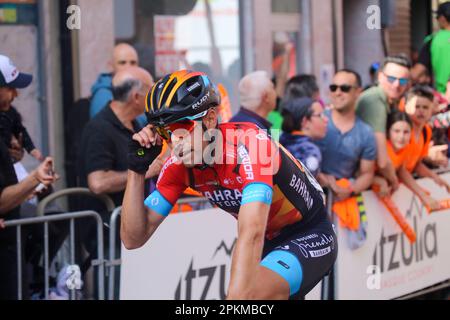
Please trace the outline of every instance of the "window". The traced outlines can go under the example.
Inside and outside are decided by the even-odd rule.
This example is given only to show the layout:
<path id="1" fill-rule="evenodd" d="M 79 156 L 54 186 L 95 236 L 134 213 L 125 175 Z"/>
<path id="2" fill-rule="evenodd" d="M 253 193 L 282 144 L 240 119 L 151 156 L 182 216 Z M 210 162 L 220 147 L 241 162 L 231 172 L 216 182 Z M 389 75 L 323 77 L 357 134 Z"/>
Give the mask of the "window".
<path id="1" fill-rule="evenodd" d="M 140 59 L 140 65 L 150 71 L 156 80 L 164 75 L 183 68 L 192 69 L 205 72 L 211 77 L 214 82 L 223 84 L 227 90 L 231 99 L 231 103 L 236 109 L 237 101 L 237 85 L 241 75 L 239 20 L 239 0 L 134 0 L 134 18 L 135 32 L 123 29 L 116 37 L 118 41 L 124 39 L 137 49 Z M 116 24 L 129 23 L 120 15 Z M 131 38 L 120 38 L 120 34 L 132 34 Z M 129 0 L 117 0 L 116 9 L 120 6 L 120 2 Z"/>

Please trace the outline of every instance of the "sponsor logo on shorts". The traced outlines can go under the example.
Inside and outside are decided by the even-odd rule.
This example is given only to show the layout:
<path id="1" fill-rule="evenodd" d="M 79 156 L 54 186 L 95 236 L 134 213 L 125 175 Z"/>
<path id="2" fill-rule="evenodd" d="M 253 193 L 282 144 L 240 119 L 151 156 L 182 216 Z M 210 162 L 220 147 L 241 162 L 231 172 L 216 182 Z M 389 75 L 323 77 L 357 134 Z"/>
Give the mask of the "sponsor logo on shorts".
<path id="1" fill-rule="evenodd" d="M 334 247 L 334 240 L 333 236 L 324 234 L 320 235 L 314 234 L 298 239 L 290 241 L 298 247 L 302 255 L 306 258 L 315 258 L 323 256 L 330 253 Z"/>
<path id="2" fill-rule="evenodd" d="M 319 250 L 311 251 L 309 251 L 309 253 L 312 258 L 316 258 L 324 256 L 330 253 L 331 251 L 331 247 L 327 247 L 327 248 Z"/>

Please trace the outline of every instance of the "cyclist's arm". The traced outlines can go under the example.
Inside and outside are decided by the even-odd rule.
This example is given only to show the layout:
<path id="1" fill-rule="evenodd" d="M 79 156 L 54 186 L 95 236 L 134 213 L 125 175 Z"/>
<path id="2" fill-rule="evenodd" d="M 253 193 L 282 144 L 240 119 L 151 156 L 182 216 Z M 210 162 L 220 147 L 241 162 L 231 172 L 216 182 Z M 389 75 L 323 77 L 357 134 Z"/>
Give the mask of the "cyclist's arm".
<path id="1" fill-rule="evenodd" d="M 145 207 L 144 202 L 144 184 L 145 176 L 136 173 L 132 171 L 128 171 L 128 176 L 126 189 L 123 201 L 121 220 L 121 238 L 126 248 L 130 250 L 138 248 L 144 245 L 165 218 L 165 216 L 161 215 L 150 209 Z"/>
<path id="2" fill-rule="evenodd" d="M 262 253 L 264 242 L 264 238 L 270 206 L 261 202 L 252 202 L 242 206 L 239 212 L 238 227 L 238 238 L 235 249 L 233 253 L 230 284 L 227 299 L 231 300 L 240 299 L 248 299 L 253 297 L 249 296 L 256 281 L 257 269 L 261 260 Z"/>
<path id="3" fill-rule="evenodd" d="M 121 238 L 124 244 L 127 249 L 135 249 L 144 245 L 148 240 L 170 211 L 170 203 L 162 197 L 158 190 L 154 192 L 144 202 L 144 194 L 145 174 L 142 173 L 139 165 L 144 166 L 148 164 L 144 163 L 139 163 L 134 156 L 130 156 L 136 151 L 134 149 L 129 155 L 129 168 L 134 170 L 128 170 L 126 188 L 122 207 L 121 230 Z M 137 141 L 142 147 L 150 148 L 158 143 L 158 138 L 154 133 L 150 124 L 133 136 L 133 140 Z M 161 173 L 162 188 L 164 188 L 164 182 L 167 178 Z M 148 200 L 153 201 L 154 206 L 149 206 Z M 153 160 L 144 158 L 144 162 L 148 160 L 152 162 L 155 160 L 156 156 Z M 162 202 L 165 207 L 161 207 L 157 202 Z M 155 154 L 147 153 L 151 159 Z M 136 147 L 131 143 L 131 148 Z"/>

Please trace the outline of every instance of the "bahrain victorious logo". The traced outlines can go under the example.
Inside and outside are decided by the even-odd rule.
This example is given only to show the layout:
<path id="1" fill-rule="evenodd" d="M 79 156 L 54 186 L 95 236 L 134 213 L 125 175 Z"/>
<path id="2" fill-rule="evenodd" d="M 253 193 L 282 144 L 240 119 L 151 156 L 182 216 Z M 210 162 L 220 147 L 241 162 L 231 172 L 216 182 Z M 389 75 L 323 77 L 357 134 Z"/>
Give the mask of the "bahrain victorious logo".
<path id="1" fill-rule="evenodd" d="M 373 252 L 373 265 L 378 267 L 381 273 L 388 272 L 399 268 L 402 266 L 408 266 L 426 260 L 430 260 L 438 255 L 437 230 L 436 223 L 424 223 L 423 215 L 426 214 L 423 205 L 414 197 L 411 202 L 411 205 L 406 216 L 410 221 L 417 236 L 415 243 L 411 244 L 405 235 L 401 232 L 397 234 L 385 235 L 385 229 L 382 230 L 379 241 L 376 245 Z"/>
<path id="2" fill-rule="evenodd" d="M 230 247 L 223 240 L 217 247 L 212 257 L 210 262 L 200 267 L 196 266 L 194 257 L 192 257 L 191 261 L 184 275 L 181 276 L 174 294 L 175 300 L 207 300 L 216 299 L 224 300 L 226 297 L 226 278 L 229 272 L 227 273 L 228 265 L 230 265 L 232 252 L 236 244 L 237 239 L 235 239 Z"/>

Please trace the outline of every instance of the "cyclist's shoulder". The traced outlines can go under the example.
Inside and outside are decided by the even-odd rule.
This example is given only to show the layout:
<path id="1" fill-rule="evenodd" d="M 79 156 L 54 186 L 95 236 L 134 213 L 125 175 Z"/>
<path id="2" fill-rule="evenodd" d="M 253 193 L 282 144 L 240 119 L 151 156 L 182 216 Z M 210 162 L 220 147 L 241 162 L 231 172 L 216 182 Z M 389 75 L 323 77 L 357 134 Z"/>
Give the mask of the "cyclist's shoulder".
<path id="1" fill-rule="evenodd" d="M 228 130 L 232 131 L 241 132 L 257 132 L 264 131 L 256 125 L 256 124 L 248 122 L 226 122 L 228 123 L 223 123 L 219 124 L 219 129 L 223 132 Z"/>
<path id="2" fill-rule="evenodd" d="M 255 124 L 247 122 L 227 122 L 219 125 L 219 129 L 224 139 L 228 144 L 232 143 L 236 145 L 245 142 L 248 144 L 248 141 L 252 141 L 253 138 L 259 141 L 266 140 L 271 140 L 266 130 L 262 129 Z"/>
<path id="3" fill-rule="evenodd" d="M 159 176 L 160 178 L 169 174 L 173 176 L 178 176 L 179 178 L 179 175 L 184 173 L 187 169 L 177 157 L 173 155 L 171 155 L 171 156 L 167 158 L 162 167 Z"/>

